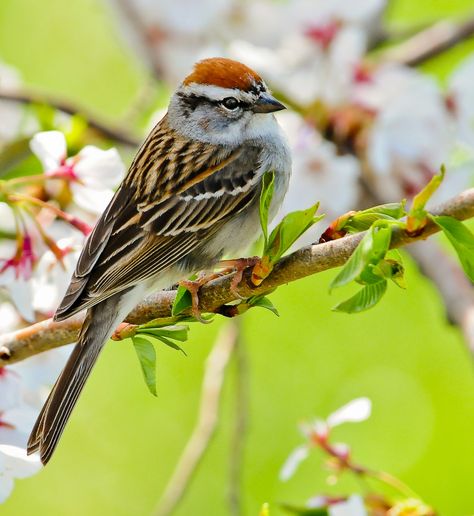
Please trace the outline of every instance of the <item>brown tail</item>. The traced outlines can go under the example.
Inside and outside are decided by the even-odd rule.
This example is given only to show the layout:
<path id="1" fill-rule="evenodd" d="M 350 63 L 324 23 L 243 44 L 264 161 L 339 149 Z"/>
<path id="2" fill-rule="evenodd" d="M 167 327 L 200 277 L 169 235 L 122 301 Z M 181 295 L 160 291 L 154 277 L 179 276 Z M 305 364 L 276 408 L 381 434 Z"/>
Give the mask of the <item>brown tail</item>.
<path id="1" fill-rule="evenodd" d="M 77 343 L 62 372 L 55 384 L 37 419 L 32 431 L 28 442 L 27 453 L 30 454 L 39 451 L 42 463 L 45 464 L 49 461 L 88 377 L 105 343 L 121 319 L 117 309 L 119 301 L 118 294 L 89 309 Z"/>

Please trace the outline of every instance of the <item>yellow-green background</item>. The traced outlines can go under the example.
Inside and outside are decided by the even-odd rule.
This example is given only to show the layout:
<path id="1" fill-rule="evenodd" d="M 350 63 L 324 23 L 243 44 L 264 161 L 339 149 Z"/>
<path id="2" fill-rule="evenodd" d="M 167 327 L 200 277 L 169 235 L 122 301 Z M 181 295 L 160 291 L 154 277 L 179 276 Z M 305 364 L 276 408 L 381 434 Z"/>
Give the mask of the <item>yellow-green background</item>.
<path id="1" fill-rule="evenodd" d="M 373 416 L 366 422 L 337 429 L 337 438 L 352 444 L 357 461 L 399 475 L 445 516 L 471 515 L 474 510 L 474 386 L 471 360 L 458 331 L 445 323 L 443 307 L 434 288 L 409 265 L 407 274 L 408 292 L 392 287 L 380 306 L 365 314 L 350 316 L 330 312 L 336 300 L 326 289 L 334 271 L 281 288 L 273 297 L 282 317 L 258 309 L 247 313 L 243 320 L 249 364 L 249 429 L 244 461 L 243 489 L 245 514 L 256 515 L 263 501 L 272 503 L 272 514 L 279 514 L 277 501 L 302 502 L 315 493 L 330 490 L 325 484 L 320 455 L 315 453 L 288 483 L 278 481 L 278 471 L 291 449 L 301 441 L 295 424 L 304 417 L 324 415 L 357 396 L 369 396 L 374 402 Z M 52 462 L 38 475 L 18 482 L 11 498 L 0 509 L 1 515 L 148 515 L 155 505 L 195 421 L 204 362 L 220 323 L 205 326 L 194 325 L 186 349 L 188 357 L 163 347 L 159 354 L 159 395 L 156 400 L 146 391 L 133 349 L 126 343 L 108 344 L 88 384 Z M 26 83 L 67 97 L 113 120 L 124 113 L 148 74 L 118 38 L 109 15 L 98 0 L 0 0 L 0 58 L 20 69 Z M 223 392 L 223 416 L 217 435 L 177 515 L 227 515 L 226 494 L 228 476 L 234 381 L 233 370 Z M 474 9 L 472 0 L 393 0 L 388 17 L 391 23 L 415 23 L 451 15 L 464 16 Z M 424 67 L 442 78 L 474 46 L 470 42 Z M 347 492 L 360 486 L 347 477 L 331 492 Z"/>

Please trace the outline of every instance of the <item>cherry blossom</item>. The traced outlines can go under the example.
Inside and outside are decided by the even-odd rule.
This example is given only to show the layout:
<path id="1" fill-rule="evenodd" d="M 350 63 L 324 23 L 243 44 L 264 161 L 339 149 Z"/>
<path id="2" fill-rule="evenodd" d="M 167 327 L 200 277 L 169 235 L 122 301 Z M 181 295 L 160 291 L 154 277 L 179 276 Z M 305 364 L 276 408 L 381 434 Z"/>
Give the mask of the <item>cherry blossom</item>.
<path id="1" fill-rule="evenodd" d="M 33 238 L 30 233 L 26 232 L 23 234 L 18 234 L 16 241 L 10 240 L 3 240 L 0 245 L 0 286 L 7 290 L 10 298 L 18 309 L 25 320 L 30 321 L 35 321 L 34 312 L 31 303 L 31 281 L 32 273 L 36 258 L 33 248 Z"/>
<path id="2" fill-rule="evenodd" d="M 472 87 L 474 79 L 474 55 L 466 59 L 454 70 L 449 79 L 447 95 L 447 104 L 453 115 L 455 122 L 456 130 L 456 134 L 459 139 L 470 146 L 474 146 L 474 92 Z"/>
<path id="3" fill-rule="evenodd" d="M 0 103 L 0 145 L 13 139 L 20 133 L 22 122 L 25 116 L 23 108 L 16 103 L 3 100 Z M 0 62 L 0 87 L 5 90 L 17 89 L 21 84 L 21 80 L 20 75 L 17 70 L 12 67 Z"/>
<path id="4" fill-rule="evenodd" d="M 316 201 L 321 200 L 319 212 L 326 214 L 325 220 L 320 223 L 327 226 L 327 222 L 352 209 L 357 205 L 359 194 L 360 163 L 353 155 L 338 155 L 334 144 L 323 139 L 313 126 L 306 122 L 297 114 L 290 112 L 283 112 L 278 118 L 289 139 L 293 158 L 293 168 L 289 186 L 278 220 L 287 213 L 314 205 Z M 316 242 L 317 227 L 307 232 L 296 244 L 295 247 Z"/>
<path id="5" fill-rule="evenodd" d="M 73 272 L 81 251 L 83 239 L 79 237 L 75 238 L 62 238 L 56 242 L 57 248 L 62 252 L 62 257 L 59 261 L 57 257 L 51 250 L 46 251 L 39 260 L 36 267 L 35 273 L 32 279 L 33 295 L 32 303 L 35 310 L 47 315 L 52 316 L 63 297 L 69 284 L 71 276 Z"/>
<path id="6" fill-rule="evenodd" d="M 38 472 L 42 468 L 38 455 L 27 456 L 24 449 L 14 446 L 0 444 L 0 503 L 4 502 L 12 492 L 14 485 L 14 480 L 28 477 Z"/>
<path id="7" fill-rule="evenodd" d="M 392 201 L 412 196 L 419 191 L 446 160 L 452 147 L 452 142 L 449 117 L 445 107 L 444 99 L 439 87 L 434 80 L 417 72 L 399 68 L 389 67 L 374 74 L 372 81 L 359 85 L 354 94 L 356 102 L 376 111 L 375 118 L 370 130 L 366 152 L 371 175 L 368 180 L 382 201 Z"/>
<path id="8" fill-rule="evenodd" d="M 358 495 L 351 495 L 347 500 L 330 505 L 328 509 L 328 516 L 367 516 L 367 511 L 364 505 L 362 497 Z"/>
<path id="9" fill-rule="evenodd" d="M 311 423 L 305 423 L 301 425 L 300 429 L 307 441 L 303 444 L 297 447 L 288 457 L 280 471 L 280 480 L 285 481 L 292 477 L 298 467 L 309 455 L 312 445 L 311 440 L 315 434 L 320 440 L 327 441 L 331 429 L 342 424 L 350 422 L 361 422 L 369 418 L 371 414 L 371 400 L 365 397 L 361 397 L 351 401 L 331 414 L 324 420 L 317 419 Z M 337 443 L 332 445 L 332 450 L 340 457 L 347 457 L 349 453 L 349 447 L 343 443 Z"/>
<path id="10" fill-rule="evenodd" d="M 125 168 L 115 147 L 105 151 L 90 145 L 83 148 L 77 155 L 68 158 L 66 142 L 64 135 L 58 131 L 39 132 L 33 137 L 30 143 L 31 149 L 41 162 L 46 174 L 52 179 L 68 179 L 73 198 L 77 205 L 89 212 L 95 214 L 101 214 L 113 196 L 113 190 L 124 176 Z"/>

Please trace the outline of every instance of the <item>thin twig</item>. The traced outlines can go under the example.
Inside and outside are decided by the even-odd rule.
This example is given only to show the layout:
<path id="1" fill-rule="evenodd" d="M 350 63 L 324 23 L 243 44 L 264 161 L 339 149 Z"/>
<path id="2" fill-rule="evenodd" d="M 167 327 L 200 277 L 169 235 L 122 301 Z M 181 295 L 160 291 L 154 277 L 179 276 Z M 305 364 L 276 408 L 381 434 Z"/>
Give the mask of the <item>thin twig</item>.
<path id="1" fill-rule="evenodd" d="M 103 136 L 125 145 L 136 148 L 140 143 L 138 139 L 120 128 L 112 126 L 104 121 L 100 120 L 88 110 L 69 101 L 46 94 L 27 90 L 9 90 L 0 90 L 0 100 L 15 102 L 23 104 L 46 104 L 53 107 L 58 110 L 70 115 L 79 114 L 83 116 L 87 121 L 90 127 L 98 131 Z"/>
<path id="2" fill-rule="evenodd" d="M 243 464 L 248 412 L 248 363 L 245 342 L 241 329 L 241 320 L 237 319 L 236 324 L 239 331 L 236 343 L 235 356 L 235 368 L 236 374 L 234 420 L 233 431 L 231 443 L 230 460 L 229 485 L 228 492 L 229 512 L 231 516 L 241 516 L 242 512 L 241 493 L 242 470 Z"/>
<path id="3" fill-rule="evenodd" d="M 155 516 L 166 516 L 171 514 L 182 499 L 190 485 L 193 477 L 210 444 L 215 432 L 219 419 L 219 412 L 220 400 L 227 367 L 235 349 L 238 337 L 238 329 L 233 321 L 229 321 L 221 330 L 207 359 L 202 388 L 198 420 L 190 438 L 185 447 L 178 462 L 155 512 Z"/>
<path id="4" fill-rule="evenodd" d="M 114 4 L 119 11 L 119 14 L 124 18 L 124 22 L 128 23 L 130 28 L 133 30 L 137 41 L 139 41 L 142 53 L 146 59 L 148 65 L 155 77 L 158 79 L 162 79 L 162 72 L 157 53 L 154 48 L 152 35 L 140 16 L 132 2 L 125 0 L 115 0 Z"/>
<path id="5" fill-rule="evenodd" d="M 448 50 L 463 41 L 474 35 L 474 18 L 471 18 L 466 21 L 461 23 L 446 20 L 436 23 L 430 27 L 421 31 L 402 43 L 396 45 L 385 50 L 377 56 L 384 61 L 395 62 L 409 66 L 416 66 Z"/>
<path id="6" fill-rule="evenodd" d="M 359 233 L 322 244 L 307 246 L 284 257 L 276 264 L 271 274 L 256 288 L 251 282 L 251 270 L 247 269 L 243 276 L 243 280 L 239 285 L 237 294 L 244 298 L 266 293 L 284 284 L 343 265 L 354 251 L 365 233 Z M 66 321 L 56 322 L 49 319 L 25 328 L 0 336 L 0 367 L 23 359 L 46 350 L 76 341 L 84 316 L 79 315 Z M 176 294 L 175 290 L 157 292 L 141 303 L 127 316 L 126 321 L 133 324 L 142 324 L 156 318 L 169 318 L 172 314 L 172 307 Z M 200 301 L 199 308 L 202 313 L 214 312 L 227 303 L 237 300 L 236 293 L 232 286 L 233 274 L 229 274 L 209 282 L 200 289 Z M 431 214 L 451 216 L 459 220 L 474 218 L 474 188 L 463 192 L 445 203 L 433 209 Z M 431 235 L 440 231 L 439 227 L 430 219 L 422 232 L 415 236 L 410 236 L 403 229 L 395 228 L 392 236 L 391 247 L 398 248 L 426 238 Z"/>

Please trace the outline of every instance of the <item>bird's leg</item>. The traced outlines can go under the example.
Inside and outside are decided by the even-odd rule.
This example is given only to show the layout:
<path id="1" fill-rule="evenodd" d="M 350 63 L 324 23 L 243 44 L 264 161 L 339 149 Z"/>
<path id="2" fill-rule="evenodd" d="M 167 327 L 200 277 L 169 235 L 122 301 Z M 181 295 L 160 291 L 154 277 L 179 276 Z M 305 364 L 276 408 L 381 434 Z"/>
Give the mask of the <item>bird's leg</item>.
<path id="1" fill-rule="evenodd" d="M 214 273 L 206 275 L 206 273 L 200 273 L 196 280 L 183 280 L 179 282 L 179 285 L 184 287 L 189 291 L 191 295 L 192 305 L 192 314 L 199 322 L 207 324 L 207 323 L 211 322 L 203 318 L 199 309 L 199 289 L 204 285 L 222 275 L 219 273 Z"/>
<path id="2" fill-rule="evenodd" d="M 233 295 L 239 299 L 243 299 L 239 293 L 237 289 L 242 280 L 245 269 L 249 267 L 253 267 L 261 262 L 261 258 L 257 256 L 252 257 L 235 259 L 229 260 L 223 260 L 218 263 L 218 267 L 225 267 L 221 274 L 235 272 L 234 276 L 231 283 L 230 289 Z"/>

